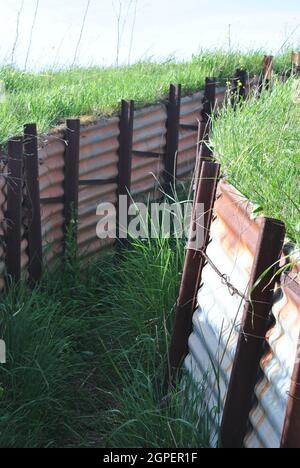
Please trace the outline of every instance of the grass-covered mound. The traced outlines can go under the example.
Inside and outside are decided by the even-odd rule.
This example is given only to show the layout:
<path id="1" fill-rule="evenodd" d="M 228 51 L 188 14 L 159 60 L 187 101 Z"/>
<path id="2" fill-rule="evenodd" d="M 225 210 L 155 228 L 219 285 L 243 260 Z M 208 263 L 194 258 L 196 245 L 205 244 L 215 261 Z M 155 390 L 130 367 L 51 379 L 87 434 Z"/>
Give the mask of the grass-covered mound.
<path id="1" fill-rule="evenodd" d="M 217 51 L 204 51 L 193 57 L 192 61 L 184 62 L 177 62 L 173 60 L 161 63 L 143 62 L 131 66 L 116 68 L 77 68 L 61 70 L 50 70 L 39 73 L 27 73 L 8 67 L 0 67 L 0 76 L 1 88 L 5 89 L 5 95 L 2 91 L 0 103 L 0 143 L 21 132 L 24 123 L 37 122 L 39 132 L 46 132 L 67 117 L 110 115 L 116 112 L 120 99 L 135 99 L 138 106 L 156 102 L 166 96 L 170 82 L 182 83 L 184 93 L 192 92 L 201 89 L 207 76 L 217 76 L 222 82 L 233 75 L 237 67 L 244 67 L 252 74 L 261 72 L 263 56 L 263 52 L 257 51 L 246 53 Z M 275 64 L 277 70 L 285 69 L 290 63 L 290 53 L 284 53 L 277 58 Z"/>

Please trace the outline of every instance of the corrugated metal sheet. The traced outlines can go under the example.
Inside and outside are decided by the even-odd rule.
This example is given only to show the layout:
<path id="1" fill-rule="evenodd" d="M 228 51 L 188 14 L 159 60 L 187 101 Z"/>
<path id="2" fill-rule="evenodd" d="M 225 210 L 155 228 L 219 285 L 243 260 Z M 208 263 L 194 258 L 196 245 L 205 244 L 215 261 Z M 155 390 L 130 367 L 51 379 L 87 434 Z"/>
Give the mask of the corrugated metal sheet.
<path id="1" fill-rule="evenodd" d="M 118 176 L 119 118 L 112 118 L 111 120 L 103 119 L 92 126 L 82 127 L 80 138 L 80 153 L 79 180 L 105 180 L 114 178 Z M 78 244 L 80 251 L 89 256 L 97 252 L 109 243 L 104 242 L 97 238 L 96 229 L 99 218 L 96 213 L 98 204 L 106 202 L 116 203 L 117 184 L 110 184 L 91 186 L 79 186 L 78 234 Z"/>
<path id="2" fill-rule="evenodd" d="M 192 172 L 194 168 L 197 148 L 197 144 L 198 136 L 197 132 L 193 131 L 180 129 L 179 138 L 179 149 L 177 161 L 177 176 L 180 178 Z M 190 124 L 199 126 L 201 115 L 200 117 L 201 107 L 202 109 L 203 92 L 185 97 L 181 100 L 181 124 Z"/>
<path id="3" fill-rule="evenodd" d="M 184 177 L 192 172 L 194 168 L 198 144 L 198 136 L 197 132 L 181 128 L 179 136 L 179 149 L 177 161 L 177 174 L 178 178 Z M 184 97 L 181 101 L 181 124 L 186 124 L 199 126 L 200 122 L 203 97 L 203 91 L 190 96 Z M 216 106 L 218 107 L 223 103 L 225 94 L 225 88 L 217 88 L 216 93 Z"/>
<path id="4" fill-rule="evenodd" d="M 81 180 L 98 179 L 110 179 L 116 177 L 118 172 L 119 119 L 115 117 L 110 119 L 102 119 L 81 127 L 80 144 L 80 161 L 79 176 Z M 79 248 L 90 256 L 108 243 L 99 240 L 96 235 L 96 228 L 99 218 L 96 214 L 96 210 L 99 203 L 108 202 L 116 203 L 117 184 L 111 184 L 100 186 L 79 186 L 79 207 L 78 240 Z M 64 169 L 64 158 L 65 144 L 63 131 L 59 131 L 54 134 L 39 139 L 40 181 L 41 199 L 63 197 Z M 165 150 L 166 140 L 166 124 L 167 116 L 165 104 L 159 104 L 135 111 L 133 146 L 134 150 L 152 152 L 163 154 Z M 137 156 L 133 156 L 132 165 L 132 195 L 136 198 L 144 194 L 155 193 L 160 195 L 160 186 L 163 169 L 163 158 L 144 158 Z M 63 240 L 63 203 L 41 205 L 43 241 L 47 262 L 51 261 L 56 255 L 62 252 Z M 197 132 L 181 132 L 178 159 L 178 178 L 183 177 L 192 172 L 195 160 L 197 144 Z M 182 99 L 181 118 L 181 123 L 197 124 L 200 115 L 203 93 L 197 93 Z M 26 265 L 26 247 L 24 243 L 22 261 Z M 224 90 L 218 89 L 218 96 L 219 101 L 223 98 Z"/>
<path id="5" fill-rule="evenodd" d="M 203 286 L 199 292 L 198 300 L 199 306 L 194 315 L 194 329 L 189 341 L 190 353 L 185 362 L 185 366 L 199 383 L 205 381 L 208 393 L 208 408 L 215 431 L 212 436 L 212 444 L 216 445 L 219 425 L 221 420 L 237 344 L 240 323 L 245 301 L 238 295 L 232 295 L 219 274 L 208 264 L 204 269 L 202 278 Z M 251 427 L 245 441 L 246 448 L 278 448 L 280 444 L 292 374 L 294 366 L 300 330 L 300 287 L 289 275 L 282 289 L 278 288 L 274 301 L 273 313 L 275 320 L 275 324 L 266 337 L 266 353 L 261 363 L 261 374 L 256 387 L 256 400 L 250 415 Z M 212 241 L 206 252 L 213 263 L 232 285 L 240 291 L 242 295 L 246 293 L 259 233 L 259 220 L 253 221 L 249 216 L 250 206 L 233 187 L 220 183 L 220 197 L 216 205 L 217 218 L 212 227 Z"/>
<path id="6" fill-rule="evenodd" d="M 81 133 L 80 156 L 80 179 L 109 179 L 117 176 L 118 166 L 119 126 L 118 117 L 107 120 L 101 120 L 91 125 L 82 127 Z M 78 241 L 80 249 L 92 254 L 108 243 L 96 239 L 96 227 L 99 219 L 96 215 L 97 204 L 105 202 L 116 202 L 117 185 L 113 184 L 108 185 L 80 187 L 79 194 L 79 218 Z M 135 111 L 134 122 L 133 149 L 137 151 L 143 151 L 164 154 L 166 141 L 166 127 L 167 113 L 165 104 L 159 104 Z M 162 181 L 163 165 L 163 158 L 147 158 L 134 155 L 132 161 L 132 195 L 135 199 L 151 193 L 153 197 L 161 195 L 160 185 Z M 180 177 L 192 172 L 196 156 L 197 140 L 197 132 L 180 132 L 180 145 L 178 159 L 178 176 Z M 196 124 L 199 119 L 203 96 L 202 92 L 182 99 L 181 122 L 185 123 Z M 219 99 L 223 98 L 223 90 L 218 90 Z M 57 235 L 61 238 L 57 230 Z"/>
<path id="7" fill-rule="evenodd" d="M 222 417 L 227 389 L 229 382 L 238 339 L 239 327 L 244 308 L 245 302 L 239 295 L 232 295 L 224 281 L 211 265 L 207 264 L 203 271 L 202 279 L 203 285 L 199 292 L 198 299 L 199 306 L 194 315 L 194 330 L 189 341 L 190 353 L 185 362 L 185 366 L 195 377 L 198 382 L 206 381 L 208 396 L 208 406 L 211 422 L 215 430 L 212 436 L 212 444 L 216 444 L 219 425 Z M 212 241 L 207 250 L 207 254 L 213 264 L 242 295 L 247 296 L 254 251 L 259 232 L 259 222 L 250 222 L 248 215 L 248 207 L 243 197 L 233 189 L 221 183 L 219 193 L 220 197 L 216 204 L 216 219 L 212 226 L 211 236 Z"/>
<path id="8" fill-rule="evenodd" d="M 119 123 L 117 118 L 101 119 L 90 124 L 82 126 L 80 148 L 80 178 L 86 179 L 109 178 L 117 176 Z M 40 168 L 39 173 L 40 181 L 41 199 L 63 197 L 65 143 L 63 130 L 58 129 L 50 135 L 39 137 L 39 148 Z M 95 252 L 107 243 L 100 242 L 96 236 L 96 228 L 98 220 L 96 213 L 96 208 L 99 203 L 105 201 L 116 202 L 116 184 L 100 187 L 79 187 L 79 230 L 78 237 L 79 247 L 85 250 L 91 244 L 90 253 Z M 165 152 L 166 138 L 166 122 L 167 116 L 165 104 L 160 104 L 135 111 L 134 128 L 134 150 L 157 152 L 161 154 Z M 43 246 L 46 253 L 46 262 L 50 262 L 56 255 L 62 253 L 63 239 L 63 203 L 55 204 L 41 204 Z M 159 188 L 163 171 L 163 158 L 156 159 L 133 156 L 132 183 L 132 193 L 134 197 L 155 192 L 160 196 Z M 197 131 L 180 131 L 179 140 L 178 167 L 178 178 L 183 178 L 193 172 L 198 140 Z M 202 105 L 203 93 L 196 93 L 182 99 L 181 114 L 181 123 L 197 125 L 199 120 Z M 23 239 L 22 246 L 22 265 L 24 271 L 28 265 L 27 248 L 27 243 Z M 225 92 L 224 88 L 217 88 L 217 106 L 221 105 L 223 101 Z M 3 269 L 4 253 L 0 245 L 0 278 Z M 0 205 L 2 209 L 0 216 L 4 217 L 4 201 L 1 197 L 3 193 L 0 189 Z"/>
<path id="9" fill-rule="evenodd" d="M 282 433 L 287 407 L 288 395 L 291 385 L 291 381 L 296 357 L 300 330 L 300 287 L 298 287 L 298 294 L 292 286 L 292 279 L 287 279 L 283 288 L 282 298 L 273 306 L 273 314 L 276 320 L 276 324 L 268 334 L 267 341 L 269 348 L 261 363 L 262 376 L 257 384 L 255 392 L 257 400 L 251 412 L 250 417 L 251 427 L 245 441 L 246 448 L 279 448 L 281 440 Z"/>
<path id="10" fill-rule="evenodd" d="M 144 109 L 137 110 L 134 115 L 133 149 L 137 151 L 146 151 L 163 154 L 165 150 L 166 140 L 166 120 L 167 118 L 166 107 L 162 104 L 154 106 L 150 106 Z M 137 156 L 133 156 L 132 163 L 132 195 L 134 197 L 143 193 L 147 193 L 159 188 L 163 166 L 162 163 L 162 158 L 144 158 Z"/>
<path id="11" fill-rule="evenodd" d="M 230 295 L 227 288 L 222 282 L 221 278 L 208 266 L 203 271 L 204 286 L 198 296 L 199 307 L 193 317 L 194 330 L 189 340 L 190 353 L 185 362 L 186 366 L 196 377 L 197 381 L 201 383 L 204 378 L 207 383 L 206 390 L 209 412 L 212 416 L 212 422 L 215 429 L 214 439 L 217 432 L 221 419 L 224 407 L 226 392 L 229 382 L 238 337 L 239 325 L 243 311 L 243 302 L 239 297 Z M 208 253 L 212 259 L 222 261 L 222 269 L 226 274 L 231 273 L 241 291 L 245 288 L 249 279 L 243 270 L 236 267 L 233 262 L 229 262 L 221 246 L 213 243 Z"/>

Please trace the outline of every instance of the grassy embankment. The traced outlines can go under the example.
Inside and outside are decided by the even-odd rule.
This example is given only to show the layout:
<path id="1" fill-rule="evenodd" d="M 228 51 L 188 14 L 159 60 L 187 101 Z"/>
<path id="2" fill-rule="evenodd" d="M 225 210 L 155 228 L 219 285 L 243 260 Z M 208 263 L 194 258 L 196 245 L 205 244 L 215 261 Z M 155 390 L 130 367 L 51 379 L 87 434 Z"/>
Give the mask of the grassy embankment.
<path id="1" fill-rule="evenodd" d="M 0 143 L 21 132 L 24 123 L 34 122 L 38 124 L 39 132 L 47 132 L 51 127 L 56 125 L 67 117 L 110 115 L 118 110 L 118 104 L 121 99 L 134 99 L 137 106 L 156 102 L 165 97 L 170 83 L 175 82 L 182 84 L 184 94 L 201 89 L 207 76 L 215 76 L 224 82 L 227 78 L 233 76 L 236 68 L 244 67 L 252 74 L 261 72 L 263 53 L 259 51 L 255 51 L 244 54 L 236 52 L 204 51 L 195 56 L 188 62 L 180 62 L 170 61 L 163 63 L 142 62 L 128 67 L 114 68 L 75 68 L 68 70 L 49 70 L 42 73 L 24 73 L 15 69 L 4 67 L 0 68 L 0 80 L 5 84 L 6 96 L 0 103 Z M 276 70 L 284 70 L 290 63 L 290 53 L 284 53 L 276 58 L 275 64 Z"/>
<path id="2" fill-rule="evenodd" d="M 220 115 L 215 121 L 212 141 L 217 159 L 222 163 L 224 171 L 232 183 L 250 200 L 255 204 L 256 214 L 260 213 L 283 220 L 286 224 L 289 237 L 300 246 L 300 132 L 300 92 L 299 79 L 291 78 L 285 83 L 274 80 L 270 91 L 265 91 L 258 100 L 256 96 L 234 110 L 230 107 L 224 108 Z"/>

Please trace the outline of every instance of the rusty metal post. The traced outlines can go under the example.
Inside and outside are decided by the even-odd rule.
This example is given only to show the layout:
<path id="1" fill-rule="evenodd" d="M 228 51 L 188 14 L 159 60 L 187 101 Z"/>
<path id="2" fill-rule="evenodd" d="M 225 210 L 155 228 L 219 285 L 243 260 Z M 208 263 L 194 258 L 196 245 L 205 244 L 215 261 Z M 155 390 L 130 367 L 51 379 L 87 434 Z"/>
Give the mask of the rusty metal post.
<path id="1" fill-rule="evenodd" d="M 78 198 L 79 165 L 80 149 L 80 119 L 68 119 L 66 123 L 67 127 L 66 132 L 65 166 L 64 195 L 64 216 L 65 220 L 64 222 L 65 244 L 64 248 L 66 248 L 66 238 L 69 228 L 72 232 L 70 234 L 75 241 L 77 237 Z"/>
<path id="2" fill-rule="evenodd" d="M 169 373 L 168 377 L 169 385 L 173 384 L 184 359 L 188 352 L 188 340 L 192 330 L 192 319 L 196 306 L 197 295 L 201 280 L 202 271 L 205 263 L 202 252 L 207 246 L 212 218 L 213 209 L 216 196 L 216 192 L 220 171 L 220 165 L 212 162 L 204 161 L 202 165 L 201 176 L 195 199 L 191 226 L 195 232 L 196 223 L 198 223 L 196 206 L 202 204 L 204 209 L 204 214 L 203 218 L 200 222 L 204 232 L 204 238 L 201 247 L 197 250 L 189 248 L 191 241 L 192 229 L 189 239 L 180 291 L 177 305 L 174 329 L 169 352 Z"/>
<path id="3" fill-rule="evenodd" d="M 251 275 L 250 284 L 250 300 L 246 304 L 242 321 L 240 333 L 224 410 L 221 428 L 220 440 L 222 448 L 241 448 L 247 431 L 247 425 L 250 412 L 261 359 L 263 358 L 266 333 L 271 325 L 271 312 L 276 276 L 279 267 L 277 263 L 281 255 L 285 234 L 285 227 L 283 223 L 274 219 L 264 218 L 262 222 L 261 230 Z"/>
<path id="4" fill-rule="evenodd" d="M 170 84 L 169 97 L 167 107 L 167 124 L 166 147 L 164 177 L 164 182 L 166 191 L 170 191 L 176 182 L 177 168 L 176 162 L 179 145 L 179 130 L 180 120 L 181 98 L 181 85 Z"/>
<path id="5" fill-rule="evenodd" d="M 266 55 L 264 58 L 262 76 L 260 86 L 261 88 L 266 87 L 264 88 L 269 89 L 272 77 L 273 71 L 273 61 L 274 57 L 270 55 Z"/>
<path id="6" fill-rule="evenodd" d="M 134 115 L 134 101 L 130 101 L 122 100 L 121 105 L 121 112 L 119 126 L 120 131 L 119 138 L 119 153 L 118 176 L 118 194 L 117 225 L 119 245 L 125 248 L 128 244 L 127 239 L 121 239 L 122 228 L 120 225 L 120 215 L 119 211 L 120 207 L 119 200 L 119 196 L 127 196 L 127 208 L 129 205 L 129 200 L 131 189 L 132 167 L 132 157 L 133 137 Z"/>
<path id="7" fill-rule="evenodd" d="M 201 112 L 200 137 L 201 146 L 200 147 L 200 157 L 204 160 L 211 160 L 213 155 L 213 151 L 208 144 L 210 139 L 212 127 L 212 116 L 215 109 L 216 103 L 216 78 L 212 77 L 207 77 L 206 80 L 203 100 L 203 104 Z M 201 171 L 201 168 L 199 168 L 199 175 Z"/>
<path id="8" fill-rule="evenodd" d="M 213 150 L 209 145 L 209 141 L 211 136 L 212 126 L 212 117 L 215 110 L 216 102 L 216 78 L 212 77 L 207 77 L 206 80 L 201 112 L 200 119 L 200 130 L 198 135 L 199 139 L 200 149 L 199 154 L 197 154 L 196 165 L 194 174 L 194 192 L 198 186 L 200 178 L 202 166 L 203 161 L 213 161 Z"/>
<path id="9" fill-rule="evenodd" d="M 36 124 L 29 124 L 24 126 L 24 168 L 25 186 L 26 190 L 25 199 L 27 226 L 28 251 L 29 257 L 29 264 L 28 268 L 29 272 L 29 280 L 33 283 L 41 279 L 42 271 L 42 266 L 43 262 L 42 251 L 41 214 L 40 209 L 39 169 L 38 154 L 37 128 Z"/>
<path id="10" fill-rule="evenodd" d="M 296 358 L 293 372 L 286 413 L 281 443 L 281 448 L 285 449 L 294 448 L 300 448 L 300 335 L 299 337 Z M 293 292 L 296 296 L 300 296 L 300 288 L 297 283 L 293 284 L 289 278 L 288 282 L 289 288 L 295 287 Z"/>
<path id="11" fill-rule="evenodd" d="M 23 166 L 23 137 L 17 137 L 9 140 L 8 143 L 8 168 L 7 191 L 7 210 L 6 217 L 7 219 L 6 270 L 8 277 L 14 281 L 19 281 L 21 277 L 21 243 L 22 201 L 22 188 L 23 182 L 22 178 Z"/>
<path id="12" fill-rule="evenodd" d="M 292 73 L 297 74 L 295 75 L 300 75 L 300 52 L 292 52 Z"/>

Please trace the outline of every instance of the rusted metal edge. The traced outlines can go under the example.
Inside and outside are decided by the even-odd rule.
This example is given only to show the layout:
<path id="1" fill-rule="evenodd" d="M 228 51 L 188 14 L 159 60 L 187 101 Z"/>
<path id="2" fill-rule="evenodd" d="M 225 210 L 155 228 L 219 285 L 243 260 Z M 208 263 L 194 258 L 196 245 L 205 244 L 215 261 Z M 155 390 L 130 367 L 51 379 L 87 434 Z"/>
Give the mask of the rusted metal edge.
<path id="1" fill-rule="evenodd" d="M 300 73 L 300 52 L 298 51 L 293 51 L 292 54 L 292 70 L 295 74 L 299 75 Z"/>
<path id="2" fill-rule="evenodd" d="M 205 87 L 203 96 L 202 101 L 202 106 L 200 114 L 200 125 L 198 128 L 197 156 L 196 158 L 194 184 L 194 190 L 196 189 L 201 172 L 202 166 L 203 161 L 213 161 L 213 151 L 209 144 L 211 134 L 212 126 L 212 116 L 215 111 L 216 103 L 216 90 L 217 90 L 215 77 L 207 77 L 205 83 Z"/>
<path id="3" fill-rule="evenodd" d="M 217 81 L 215 77 L 207 77 L 206 79 L 205 86 L 203 102 L 201 113 L 200 136 L 200 140 L 201 144 L 200 151 L 201 160 L 211 160 L 213 156 L 213 150 L 209 146 L 209 142 L 211 133 L 212 125 L 212 120 L 211 118 L 215 110 L 216 102 L 216 97 Z"/>
<path id="4" fill-rule="evenodd" d="M 251 409 L 254 392 L 261 360 L 264 354 L 264 346 L 266 334 L 271 326 L 270 313 L 273 303 L 274 289 L 276 281 L 276 273 L 279 268 L 279 262 L 285 238 L 285 225 L 280 221 L 268 218 L 264 218 L 261 229 L 250 280 L 250 301 L 246 302 L 239 338 L 224 409 L 220 436 L 222 448 L 241 448 L 247 432 L 248 419 Z"/>
<path id="5" fill-rule="evenodd" d="M 127 101 L 123 100 L 121 103 L 120 130 L 119 141 L 119 149 L 118 180 L 118 195 L 125 195 L 129 192 L 131 188 L 132 166 L 132 154 L 133 132 L 134 108 L 134 101 Z"/>
<path id="6" fill-rule="evenodd" d="M 300 367 L 299 362 L 295 365 L 293 373 L 292 380 L 292 384 L 290 389 L 287 410 L 281 444 L 281 448 L 285 449 L 296 448 L 300 448 Z"/>
<path id="7" fill-rule="evenodd" d="M 174 185 L 176 178 L 177 171 L 176 170 L 176 156 L 178 152 L 179 142 L 179 126 L 181 106 L 181 84 L 176 85 L 172 84 L 171 83 L 169 93 L 169 99 L 167 105 L 167 118 L 166 125 L 167 129 L 166 140 L 166 149 L 165 153 L 164 170 L 164 180 L 167 192 Z"/>
<path id="8" fill-rule="evenodd" d="M 273 61 L 274 57 L 271 55 L 267 55 L 264 57 L 263 66 L 263 75 L 262 77 L 264 82 L 269 86 L 270 82 L 272 78 L 273 68 Z"/>
<path id="9" fill-rule="evenodd" d="M 285 449 L 294 448 L 300 448 L 300 335 L 299 337 L 297 351 L 290 389 L 288 399 L 287 408 L 284 425 L 281 442 L 281 448 Z M 285 274 L 282 284 L 285 291 L 291 296 L 293 301 L 297 306 L 300 314 L 300 284 L 294 279 L 291 274 Z"/>
<path id="10" fill-rule="evenodd" d="M 184 268 L 177 306 L 175 319 L 174 330 L 169 351 L 168 360 L 168 380 L 169 386 L 173 385 L 179 370 L 184 360 L 188 353 L 188 343 L 189 337 L 192 331 L 192 319 L 196 304 L 198 291 L 201 281 L 202 271 L 205 263 L 201 250 L 193 250 L 188 247 L 186 255 Z M 208 242 L 213 209 L 216 193 L 216 189 L 220 172 L 220 165 L 212 162 L 203 162 L 200 180 L 193 207 L 197 204 L 204 204 L 204 218 L 201 223 L 205 232 L 202 249 L 206 248 Z M 197 214 L 194 208 L 191 227 L 195 228 L 198 221 L 196 217 Z"/>
<path id="11" fill-rule="evenodd" d="M 287 449 L 294 448 L 300 448 L 300 335 L 299 337 L 294 368 L 291 381 L 291 385 L 288 397 L 287 410 L 286 412 L 284 425 L 281 442 L 281 448 Z M 299 305 L 299 311 L 300 309 L 300 286 L 296 283 L 292 285 L 292 291 L 295 292 L 294 297 Z M 289 280 L 288 288 L 291 289 L 291 284 Z"/>
<path id="12" fill-rule="evenodd" d="M 224 180 L 219 182 L 216 205 L 215 206 L 216 215 L 225 223 L 228 230 L 244 244 L 254 256 L 256 249 L 257 241 L 259 234 L 261 218 L 254 220 L 252 217 L 253 205 L 235 188 Z"/>

